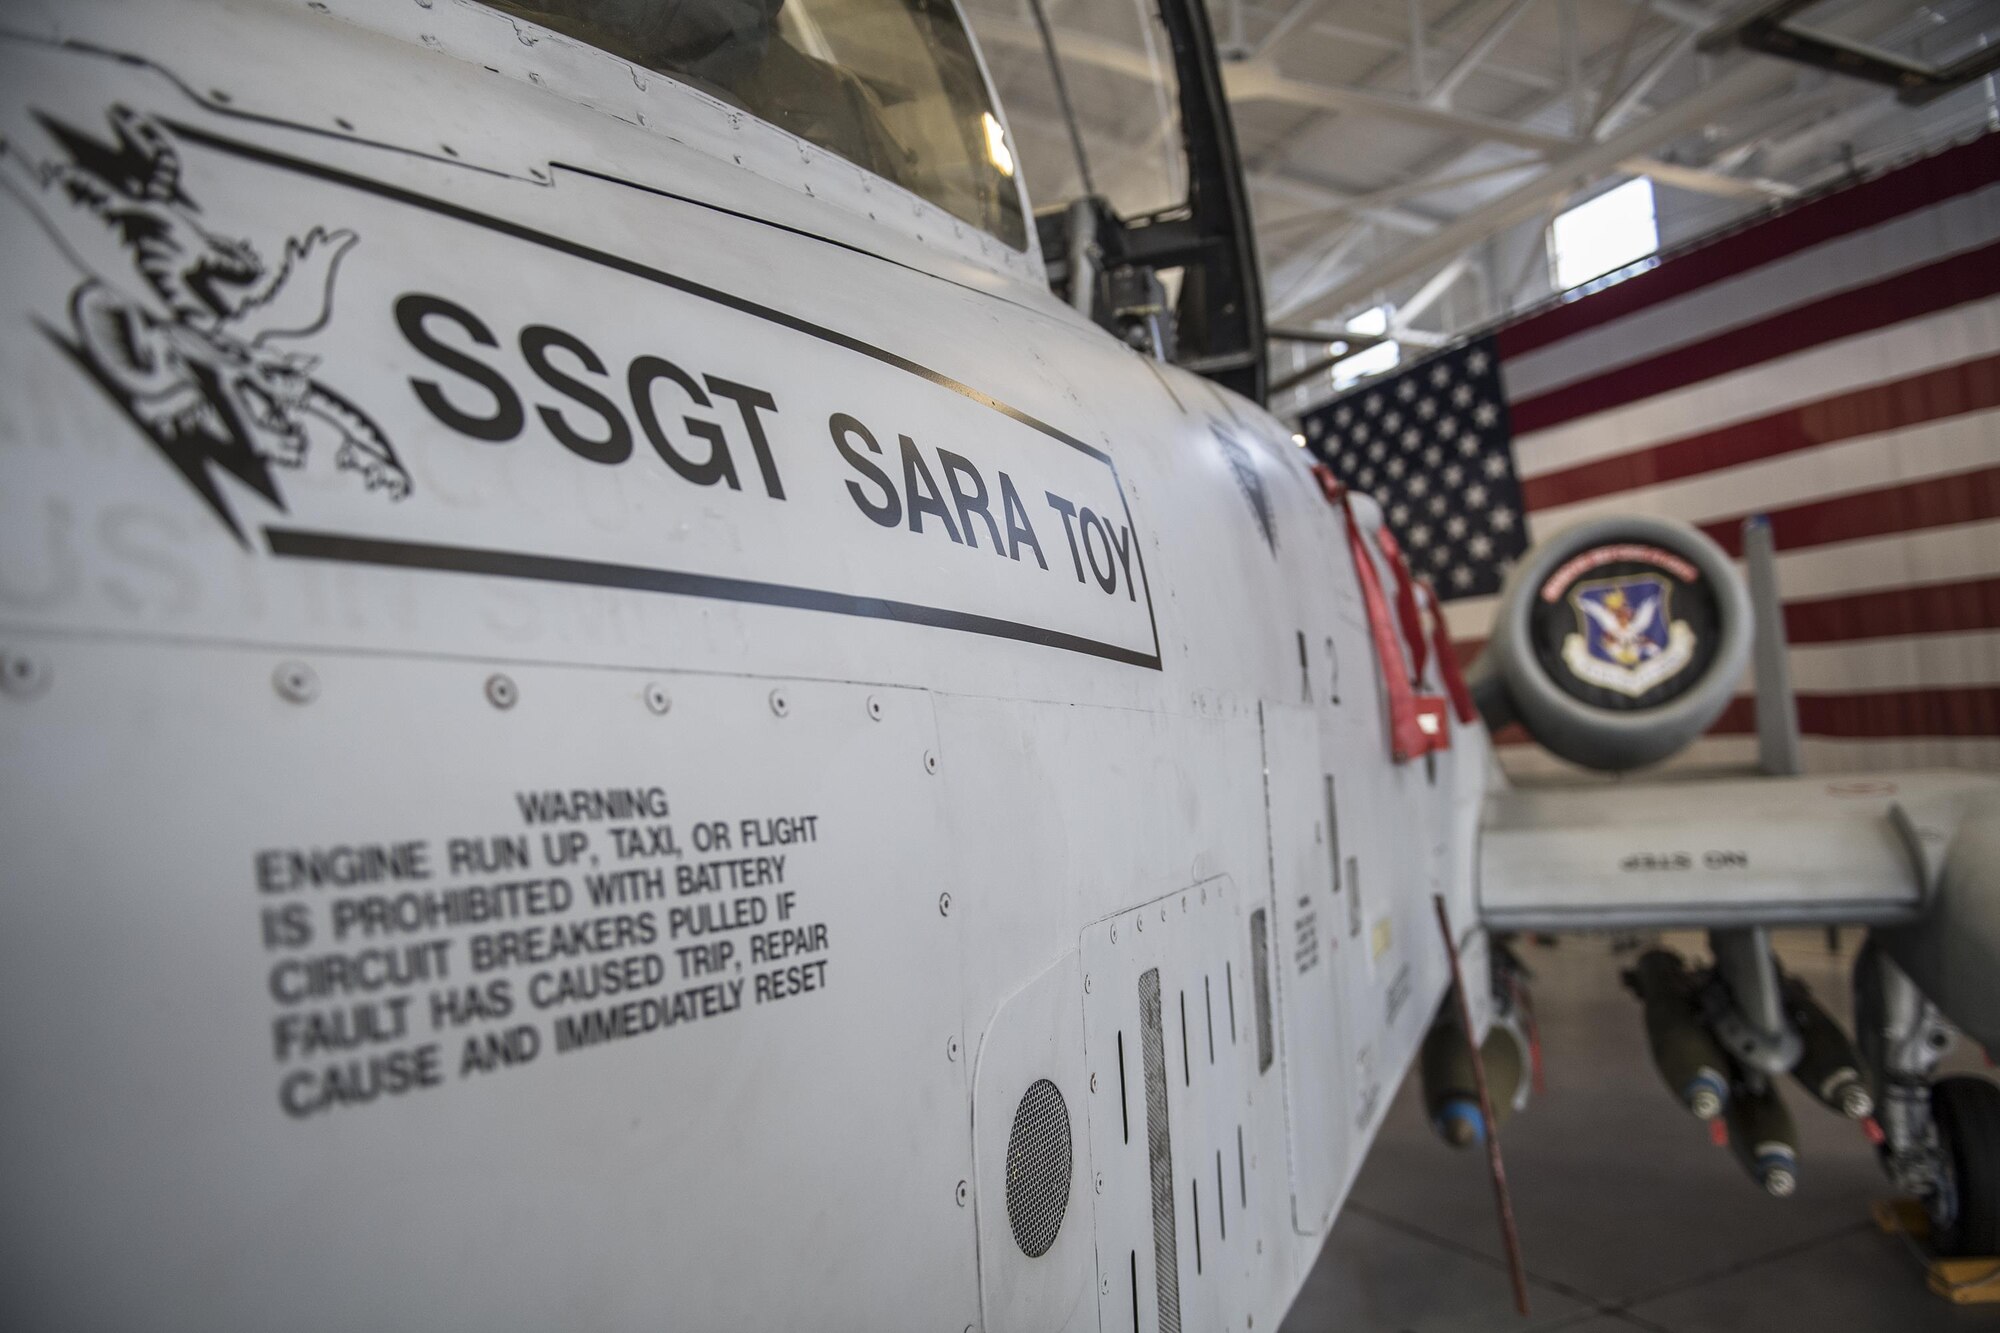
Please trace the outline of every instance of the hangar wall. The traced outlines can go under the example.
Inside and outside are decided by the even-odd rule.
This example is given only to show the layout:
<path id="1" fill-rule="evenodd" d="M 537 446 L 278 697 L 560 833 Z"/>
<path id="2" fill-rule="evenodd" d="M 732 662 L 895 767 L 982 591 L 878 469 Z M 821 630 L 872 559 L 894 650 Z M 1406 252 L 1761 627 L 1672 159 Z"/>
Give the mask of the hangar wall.
<path id="1" fill-rule="evenodd" d="M 1772 519 L 1808 768 L 1823 771 L 1950 765 L 2000 769 L 2000 133 L 1903 165 L 1686 248 L 1628 280 L 1530 314 L 1470 343 L 1497 363 L 1505 412 L 1483 424 L 1503 434 L 1529 539 L 1605 512 L 1647 513 L 1690 520 L 1738 554 L 1742 518 L 1760 512 Z M 1367 472 L 1368 450 L 1419 452 L 1463 437 L 1435 438 L 1451 407 L 1386 435 L 1381 426 L 1468 355 L 1462 344 L 1310 412 L 1302 424 L 1316 447 Z M 1746 763 L 1755 755 L 1754 718 L 1747 677 L 1738 698 L 1704 739 L 1673 762 L 1683 767 Z M 1440 576 L 1454 632 L 1469 657 L 1493 621 L 1493 595 L 1461 596 Z M 1371 486 L 1393 518 L 1403 502 L 1405 545 L 1437 495 L 1417 503 L 1386 472 Z M 1562 766 L 1521 736 L 1502 736 L 1503 762 L 1523 774 Z M 1461 493 L 1436 518 L 1490 523 L 1494 505 L 1466 505 Z"/>

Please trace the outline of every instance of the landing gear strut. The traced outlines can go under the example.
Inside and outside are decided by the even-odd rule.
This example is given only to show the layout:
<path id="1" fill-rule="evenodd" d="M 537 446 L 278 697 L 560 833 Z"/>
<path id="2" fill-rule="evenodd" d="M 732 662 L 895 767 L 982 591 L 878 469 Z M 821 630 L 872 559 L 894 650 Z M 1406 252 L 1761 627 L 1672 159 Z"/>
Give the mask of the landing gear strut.
<path id="1" fill-rule="evenodd" d="M 1953 1031 L 1902 970 L 1872 940 L 1857 958 L 1855 976 L 1856 1029 L 1866 1062 L 1876 1073 L 1883 1166 L 1898 1189 L 1922 1201 L 1930 1219 L 1933 1244 L 1941 1256 L 2000 1254 L 2000 1087 L 1981 1078 L 1960 1076 L 1934 1080 L 1935 1068 L 1954 1043 Z"/>

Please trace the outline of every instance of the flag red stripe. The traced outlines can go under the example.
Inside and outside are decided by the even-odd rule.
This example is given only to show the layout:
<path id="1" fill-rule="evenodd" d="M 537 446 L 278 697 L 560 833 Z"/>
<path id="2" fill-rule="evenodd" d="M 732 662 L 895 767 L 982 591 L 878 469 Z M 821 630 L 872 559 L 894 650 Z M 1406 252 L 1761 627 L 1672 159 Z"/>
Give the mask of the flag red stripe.
<path id="1" fill-rule="evenodd" d="M 1573 503 L 1847 440 L 2000 407 L 2000 355 L 1992 355 L 1833 396 L 1765 416 L 1526 479 L 1520 485 L 1529 511 Z"/>
<path id="2" fill-rule="evenodd" d="M 1984 686 L 1828 695 L 1798 695 L 1799 722 L 1803 734 L 1856 739 L 1920 736 L 1951 737 L 2000 736 L 2000 687 Z M 1744 705 L 1746 732 L 1755 732 L 1754 705 L 1748 699 L 1733 701 L 1731 709 Z"/>
<path id="3" fill-rule="evenodd" d="M 1785 603 L 1784 610 L 1787 638 L 1792 645 L 1860 640 L 1911 635 L 1965 632 L 2000 628 L 2000 577 L 1900 587 Z"/>
<path id="4" fill-rule="evenodd" d="M 1511 427 L 1517 436 L 1767 362 L 1791 354 L 2000 293 L 2000 243 L 1995 243 L 1789 309 L 1708 338 L 1510 405 Z"/>
<path id="5" fill-rule="evenodd" d="M 1667 258 L 1659 267 L 1593 294 L 1528 317 L 1497 332 L 1497 346 L 1503 361 L 1819 244 L 1934 205 L 2000 179 L 2000 134 L 1989 135 L 1843 190 L 1804 203 L 1728 235 Z"/>
<path id="6" fill-rule="evenodd" d="M 1768 511 L 1776 548 L 1782 551 L 2000 518 L 2000 466 L 1996 466 L 1849 494 Z M 1734 557 L 1742 556 L 1742 515 L 1700 524 L 1700 528 Z"/>
<path id="7" fill-rule="evenodd" d="M 1801 694 L 1796 697 L 1801 731 L 1804 735 L 1840 739 L 1896 739 L 1916 737 L 2000 737 L 2000 687 L 1965 687 L 1899 691 L 1874 691 L 1839 694 Z M 1705 735 L 1755 735 L 1755 698 L 1741 696 L 1735 697 Z M 1528 733 L 1516 723 L 1495 734 L 1495 743 L 1504 746 L 1534 743 Z"/>

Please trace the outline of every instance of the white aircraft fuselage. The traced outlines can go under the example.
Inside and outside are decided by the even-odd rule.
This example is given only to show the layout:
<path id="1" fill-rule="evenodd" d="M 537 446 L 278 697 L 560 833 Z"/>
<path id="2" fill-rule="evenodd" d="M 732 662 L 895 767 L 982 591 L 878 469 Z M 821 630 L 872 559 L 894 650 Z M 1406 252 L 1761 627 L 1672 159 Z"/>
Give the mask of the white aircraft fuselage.
<path id="1" fill-rule="evenodd" d="M 13 4 L 0 39 L 0 633 L 9 685 L 0 702 L 0 1046 L 5 1307 L 31 1327 L 1275 1328 L 1308 1269 L 1449 980 L 1431 897 L 1444 894 L 1485 994 L 1471 884 L 1489 747 L 1483 727 L 1451 719 L 1449 748 L 1399 764 L 1345 526 L 1285 427 L 1246 400 L 1131 350 L 1048 293 L 1036 249 L 1014 250 L 881 179 L 679 82 L 465 0 L 137 4 Z"/>

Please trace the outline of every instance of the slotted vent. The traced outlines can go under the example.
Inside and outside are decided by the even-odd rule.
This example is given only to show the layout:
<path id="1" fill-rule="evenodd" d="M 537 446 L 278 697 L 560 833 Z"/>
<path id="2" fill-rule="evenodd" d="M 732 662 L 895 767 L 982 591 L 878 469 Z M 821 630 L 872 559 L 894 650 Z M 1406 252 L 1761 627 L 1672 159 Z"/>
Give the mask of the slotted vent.
<path id="1" fill-rule="evenodd" d="M 1052 1247 L 1065 1216 L 1072 1180 L 1073 1160 L 1070 1118 L 1062 1094 L 1054 1083 L 1044 1078 L 1030 1085 L 1018 1105 L 1011 1130 L 1006 1161 L 1006 1203 L 1014 1236 L 1023 1253 L 1032 1258 L 1042 1257 Z"/>

